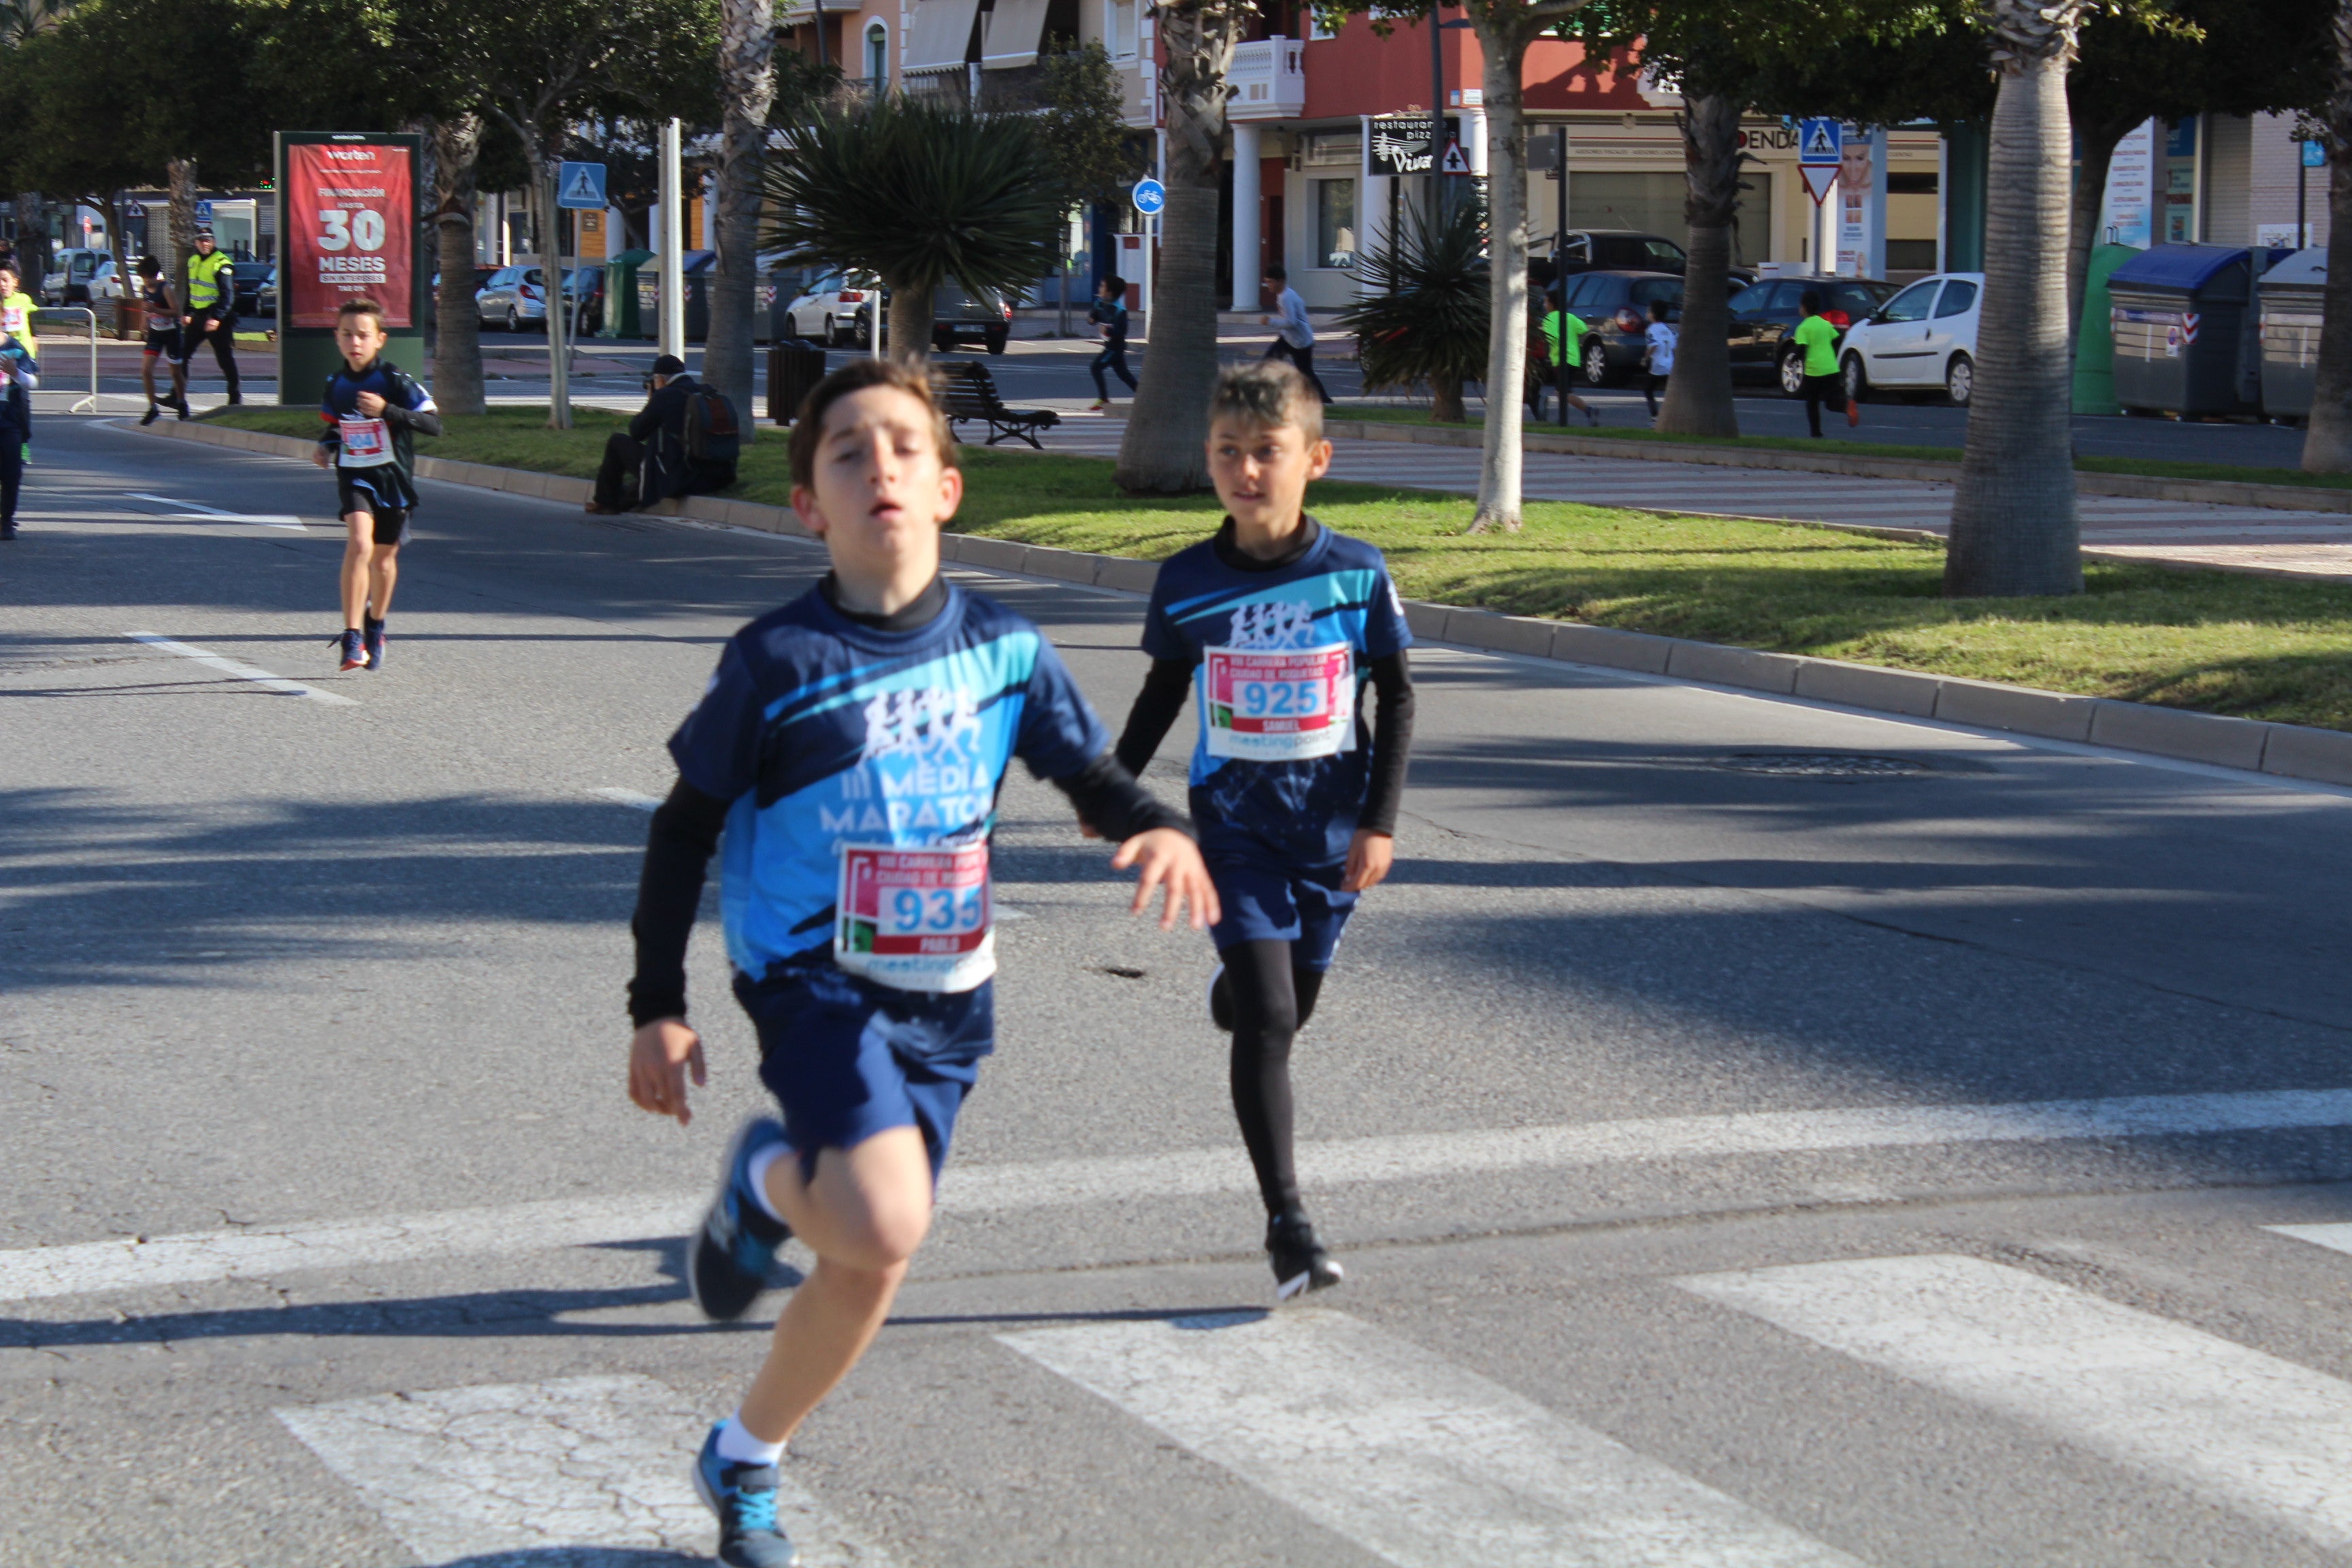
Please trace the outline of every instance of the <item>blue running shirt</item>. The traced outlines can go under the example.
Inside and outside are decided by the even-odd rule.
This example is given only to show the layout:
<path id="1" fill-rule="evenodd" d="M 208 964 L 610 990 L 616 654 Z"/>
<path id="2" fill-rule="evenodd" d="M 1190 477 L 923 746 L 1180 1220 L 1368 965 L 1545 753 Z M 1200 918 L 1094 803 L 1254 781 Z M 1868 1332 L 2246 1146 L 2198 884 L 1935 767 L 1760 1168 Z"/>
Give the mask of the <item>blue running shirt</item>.
<path id="1" fill-rule="evenodd" d="M 730 957 L 736 969 L 757 979 L 776 961 L 830 948 L 843 843 L 919 847 L 983 841 L 992 827 L 996 796 L 1013 755 L 1043 779 L 1076 775 L 1109 747 L 1110 739 L 1049 641 L 1018 613 L 949 584 L 947 606 L 929 626 L 895 634 L 858 625 L 834 610 L 816 589 L 741 628 L 726 645 L 705 696 L 668 743 L 683 780 L 697 790 L 731 804 L 722 846 L 721 904 Z"/>
<path id="2" fill-rule="evenodd" d="M 1413 641 L 1382 556 L 1376 547 L 1318 525 L 1318 538 L 1295 563 L 1264 572 L 1236 569 L 1222 563 L 1210 541 L 1187 548 L 1161 564 L 1147 612 L 1141 647 L 1152 657 L 1196 663 L 1193 698 L 1201 719 L 1190 771 L 1191 802 L 1204 853 L 1265 859 L 1305 868 L 1343 861 L 1363 805 L 1369 778 L 1371 735 L 1362 699 L 1370 663 L 1408 648 Z M 1257 761 L 1213 752 L 1210 649 L 1305 649 L 1345 644 L 1352 655 L 1353 727 L 1335 753 L 1293 761 Z"/>

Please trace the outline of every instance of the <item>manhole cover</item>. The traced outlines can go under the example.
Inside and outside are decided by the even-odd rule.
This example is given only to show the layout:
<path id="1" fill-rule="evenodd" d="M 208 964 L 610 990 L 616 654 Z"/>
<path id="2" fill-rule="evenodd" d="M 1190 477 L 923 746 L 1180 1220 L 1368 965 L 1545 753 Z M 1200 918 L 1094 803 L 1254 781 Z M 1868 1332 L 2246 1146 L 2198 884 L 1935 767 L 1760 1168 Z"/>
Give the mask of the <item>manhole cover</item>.
<path id="1" fill-rule="evenodd" d="M 1777 776 L 1845 778 L 1906 777 L 1934 773 L 1932 765 L 1916 759 L 1899 756 L 1846 753 L 1792 752 L 1760 752 L 1736 754 L 1716 760 L 1711 765 L 1726 771 Z"/>

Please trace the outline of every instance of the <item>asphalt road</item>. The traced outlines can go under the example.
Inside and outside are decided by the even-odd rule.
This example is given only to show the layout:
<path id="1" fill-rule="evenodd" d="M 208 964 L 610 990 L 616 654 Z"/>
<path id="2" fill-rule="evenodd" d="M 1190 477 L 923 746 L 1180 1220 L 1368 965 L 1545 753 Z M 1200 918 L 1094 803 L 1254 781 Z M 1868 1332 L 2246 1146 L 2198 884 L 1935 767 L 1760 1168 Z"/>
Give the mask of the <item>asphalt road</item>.
<path id="1" fill-rule="evenodd" d="M 877 1348 L 793 1448 L 792 1515 L 810 1565 L 1569 1564 L 2313 1564 L 2352 1561 L 2352 1080 L 2347 948 L 2352 793 L 1610 673 L 1430 648 L 1398 875 L 1360 913 L 1297 1062 L 1309 1199 L 1351 1272 L 1344 1289 L 1276 1313 L 1202 991 L 1206 943 L 1125 919 L 1120 887 L 1051 791 L 1018 777 L 1003 803 L 1001 1047 L 961 1123 L 939 1228 Z M 663 745 L 732 627 L 814 580 L 809 544 L 429 485 L 383 674 L 334 674 L 331 491 L 306 466 L 51 419 L 28 479 L 24 539 L 0 550 L 0 1147 L 12 1200 L 0 1214 L 0 1563 L 626 1565 L 691 1562 L 712 1537 L 682 1480 L 699 1423 L 729 1410 L 760 1339 L 698 1323 L 679 1282 L 680 1244 L 730 1128 L 759 1102 L 750 1043 L 706 925 L 692 966 L 715 1079 L 688 1131 L 637 1114 L 621 1093 L 627 914 Z M 971 574 L 1044 624 L 1114 720 L 1140 676 L 1136 598 Z"/>

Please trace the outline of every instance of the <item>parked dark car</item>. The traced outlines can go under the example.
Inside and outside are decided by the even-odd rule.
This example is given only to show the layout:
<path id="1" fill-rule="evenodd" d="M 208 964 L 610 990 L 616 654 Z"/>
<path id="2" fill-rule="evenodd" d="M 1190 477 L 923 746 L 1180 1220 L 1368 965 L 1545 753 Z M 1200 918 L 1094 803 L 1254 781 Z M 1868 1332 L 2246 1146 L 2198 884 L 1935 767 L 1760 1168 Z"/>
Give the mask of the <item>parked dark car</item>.
<path id="1" fill-rule="evenodd" d="M 1598 229 L 1570 229 L 1553 257 L 1558 273 L 1563 276 L 1598 269 L 1642 270 L 1682 275 L 1685 268 L 1686 257 L 1683 246 L 1663 236 L 1636 230 Z"/>
<path id="2" fill-rule="evenodd" d="M 278 305 L 278 272 L 273 265 L 256 290 L 254 315 L 261 321 L 274 323 L 277 318 Z"/>
<path id="3" fill-rule="evenodd" d="M 261 288 L 275 269 L 273 263 L 267 261 L 241 260 L 230 264 L 234 280 L 236 311 L 240 318 L 256 319 L 261 314 L 258 298 Z"/>
<path id="4" fill-rule="evenodd" d="M 1822 294 L 1824 317 L 1841 331 L 1868 316 L 1895 292 L 1895 286 L 1879 279 L 1801 277 L 1763 279 L 1735 294 L 1730 300 L 1729 356 L 1734 380 L 1776 380 L 1784 393 L 1793 397 L 1802 392 L 1802 353 L 1787 340 L 1801 318 L 1801 299 L 1809 290 Z"/>
<path id="5" fill-rule="evenodd" d="M 993 293 L 974 293 L 951 279 L 940 285 L 934 298 L 933 350 L 945 353 L 966 342 L 979 342 L 990 354 L 1003 354 L 1006 349 L 1013 312 L 1008 303 Z"/>
<path id="6" fill-rule="evenodd" d="M 1668 322 L 1680 321 L 1684 279 L 1670 273 L 1643 270 L 1590 270 L 1561 279 L 1562 309 L 1579 315 L 1590 330 L 1583 342 L 1581 374 L 1588 385 L 1600 386 L 1615 384 L 1639 366 L 1643 356 L 1649 307 L 1654 300 L 1666 303 Z"/>

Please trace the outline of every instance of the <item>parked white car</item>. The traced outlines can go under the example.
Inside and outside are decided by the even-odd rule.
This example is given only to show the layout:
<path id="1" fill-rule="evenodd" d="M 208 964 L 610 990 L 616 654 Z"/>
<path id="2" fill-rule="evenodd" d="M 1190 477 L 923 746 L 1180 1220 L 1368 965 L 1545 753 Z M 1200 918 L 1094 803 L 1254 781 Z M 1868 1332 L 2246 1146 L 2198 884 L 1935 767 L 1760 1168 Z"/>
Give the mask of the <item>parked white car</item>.
<path id="1" fill-rule="evenodd" d="M 792 334 L 832 347 L 852 341 L 859 347 L 870 346 L 873 311 L 879 283 L 871 274 L 832 274 L 819 279 L 785 308 Z"/>
<path id="2" fill-rule="evenodd" d="M 1845 392 L 1850 398 L 1862 399 L 1871 391 L 1943 391 L 1955 405 L 1966 406 L 1971 399 L 1983 278 L 1982 273 L 1940 273 L 1916 281 L 1890 299 L 1873 314 L 1850 328 L 1840 353 Z"/>

